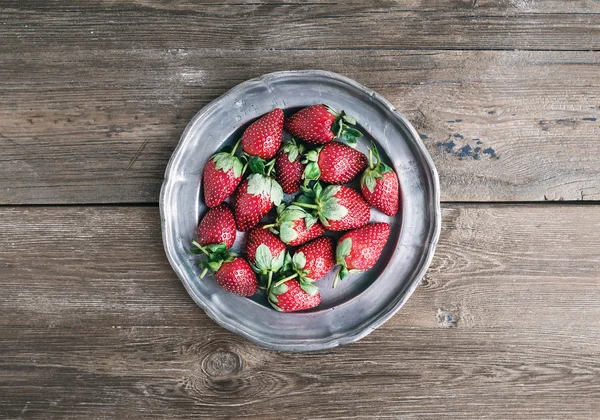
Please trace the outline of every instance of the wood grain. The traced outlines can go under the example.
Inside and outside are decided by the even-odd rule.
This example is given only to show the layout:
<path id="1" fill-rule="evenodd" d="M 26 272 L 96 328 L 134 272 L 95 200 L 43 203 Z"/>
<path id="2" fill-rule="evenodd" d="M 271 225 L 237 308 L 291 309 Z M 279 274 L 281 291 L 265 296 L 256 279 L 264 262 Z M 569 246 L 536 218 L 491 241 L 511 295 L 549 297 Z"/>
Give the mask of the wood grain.
<path id="1" fill-rule="evenodd" d="M 11 418 L 251 418 L 395 418 L 399 416 L 431 418 L 593 418 L 600 407 L 600 306 L 600 207 L 588 205 L 448 205 L 443 208 L 443 228 L 439 247 L 427 277 L 405 307 L 385 325 L 361 342 L 334 350 L 302 354 L 280 353 L 261 349 L 218 327 L 192 302 L 166 262 L 161 244 L 156 207 L 25 207 L 0 209 L 0 338 L 0 417 Z"/>
<path id="2" fill-rule="evenodd" d="M 215 48 L 220 49 L 349 49 L 489 49 L 600 50 L 600 7 L 596 1 L 572 1 L 566 6 L 560 1 L 536 2 L 524 0 L 481 1 L 477 0 L 429 1 L 356 1 L 334 2 L 326 0 L 306 2 L 258 1 L 228 1 L 184 2 L 157 0 L 102 1 L 82 3 L 76 0 L 59 0 L 43 2 L 32 0 L 5 0 L 1 17 L 8 24 L 0 26 L 0 38 L 5 39 L 3 50 L 24 49 L 33 43 L 39 48 L 53 47 L 95 49 Z"/>
<path id="3" fill-rule="evenodd" d="M 0 204 L 156 202 L 166 164 L 187 122 L 201 107 L 236 84 L 268 72 L 289 69 L 323 68 L 347 75 L 384 95 L 416 125 L 433 157 L 441 177 L 443 201 L 501 201 L 600 200 L 600 152 L 597 145 L 600 132 L 598 67 L 600 63 L 600 52 L 460 51 L 362 51 L 358 53 L 339 51 L 294 50 L 286 51 L 165 48 L 89 49 L 85 46 L 74 49 L 62 44 L 46 48 L 33 43 L 27 50 L 13 49 L 2 54 L 0 66 Z"/>

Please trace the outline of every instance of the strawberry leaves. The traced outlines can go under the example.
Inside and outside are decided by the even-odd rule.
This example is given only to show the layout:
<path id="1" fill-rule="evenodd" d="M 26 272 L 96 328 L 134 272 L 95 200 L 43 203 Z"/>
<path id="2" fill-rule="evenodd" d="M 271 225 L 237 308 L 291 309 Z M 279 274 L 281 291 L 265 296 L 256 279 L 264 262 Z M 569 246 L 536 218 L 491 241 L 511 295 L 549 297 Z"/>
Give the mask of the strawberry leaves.
<path id="1" fill-rule="evenodd" d="M 233 171 L 235 177 L 241 177 L 245 169 L 243 164 L 240 158 L 235 155 L 235 153 L 239 145 L 241 140 L 238 140 L 234 147 L 229 151 L 229 147 L 224 148 L 222 152 L 215 154 L 212 158 L 215 164 L 215 169 L 220 170 L 224 172 Z"/>
<path id="2" fill-rule="evenodd" d="M 316 210 L 316 214 L 318 218 L 325 227 L 329 226 L 329 221 L 334 220 L 342 220 L 348 213 L 348 209 L 340 204 L 335 196 L 340 190 L 342 186 L 336 185 L 332 185 L 323 189 L 318 181 L 312 188 L 302 187 L 303 194 L 297 200 L 294 204 L 303 207 Z"/>
<path id="3" fill-rule="evenodd" d="M 202 247 L 197 241 L 191 241 L 195 248 L 190 250 L 190 252 L 195 255 L 205 254 L 208 258 L 200 262 L 200 267 L 204 268 L 204 269 L 200 276 L 201 280 L 206 275 L 207 271 L 217 272 L 221 267 L 224 262 L 230 262 L 234 260 L 237 255 L 227 250 L 226 243 L 213 244 Z"/>
<path id="4" fill-rule="evenodd" d="M 242 175 L 244 166 L 239 158 L 228 153 L 221 152 L 215 155 L 212 158 L 215 164 L 215 168 L 224 172 L 233 171 L 235 177 L 239 177 Z"/>
<path id="5" fill-rule="evenodd" d="M 311 296 L 313 296 L 317 294 L 319 290 L 313 283 L 314 280 L 308 276 L 310 275 L 310 270 L 304 269 L 306 265 L 306 258 L 303 252 L 296 252 L 292 258 L 292 270 L 298 275 L 300 287 L 308 294 Z"/>
<path id="6" fill-rule="evenodd" d="M 264 197 L 269 199 L 274 205 L 279 206 L 283 199 L 283 190 L 277 181 L 261 174 L 256 173 L 248 176 L 248 193 L 254 195 L 261 195 Z"/>
<path id="7" fill-rule="evenodd" d="M 285 154 L 287 154 L 289 162 L 294 162 L 298 157 L 304 153 L 304 146 L 296 142 L 294 138 L 293 138 L 286 142 L 282 149 Z"/>
<path id="8" fill-rule="evenodd" d="M 266 244 L 260 244 L 256 250 L 254 263 L 250 263 L 253 270 L 260 275 L 261 281 L 265 284 L 267 290 L 270 288 L 273 276 L 273 274 L 281 270 L 284 264 L 287 253 L 283 249 L 278 256 L 273 256 L 269 248 Z"/>
<path id="9" fill-rule="evenodd" d="M 338 203 L 338 200 L 335 196 L 341 187 L 333 185 L 335 186 L 328 186 L 323 192 L 320 199 L 321 209 L 319 216 L 320 221 L 326 226 L 329 226 L 329 220 L 340 220 L 348 214 L 348 209 Z"/>
<path id="10" fill-rule="evenodd" d="M 277 208 L 278 213 L 279 233 L 280 239 L 287 244 L 295 240 L 298 236 L 298 231 L 295 229 L 297 220 L 304 219 L 305 229 L 308 230 L 316 223 L 318 219 L 304 209 L 295 205 L 286 206 L 282 205 Z"/>
<path id="11" fill-rule="evenodd" d="M 352 248 L 352 238 L 347 238 L 338 244 L 336 251 L 336 261 L 340 268 L 336 277 L 334 281 L 333 288 L 337 285 L 338 278 L 343 280 L 349 273 L 349 271 L 346 264 L 345 259 L 350 253 Z"/>
<path id="12" fill-rule="evenodd" d="M 305 158 L 301 163 L 305 164 L 305 169 L 303 174 L 303 178 L 307 180 L 319 180 L 321 173 L 318 163 L 319 151 L 321 150 L 319 149 L 316 150 L 312 150 L 306 153 Z"/>
<path id="13" fill-rule="evenodd" d="M 265 161 L 260 158 L 256 156 L 250 156 L 248 159 L 248 167 L 252 173 L 257 174 L 264 175 L 265 173 Z"/>
<path id="14" fill-rule="evenodd" d="M 379 152 L 377 148 L 373 142 L 371 142 L 371 146 L 369 150 L 369 166 L 364 172 L 361 178 L 361 186 L 365 187 L 372 193 L 374 192 L 376 185 L 378 179 L 383 179 L 383 174 L 387 172 L 394 172 L 389 166 L 382 162 Z"/>
<path id="15" fill-rule="evenodd" d="M 334 133 L 335 137 L 344 139 L 348 145 L 352 147 L 356 147 L 357 143 L 357 139 L 363 136 L 362 132 L 350 126 L 351 125 L 356 125 L 356 121 L 354 117 L 348 115 L 343 111 L 341 111 L 332 126 L 332 132 Z M 330 112 L 335 113 L 330 107 Z"/>
<path id="16" fill-rule="evenodd" d="M 255 262 L 254 266 L 257 272 L 265 274 L 271 271 L 276 272 L 280 270 L 283 266 L 286 252 L 282 250 L 278 256 L 273 256 L 268 246 L 264 244 L 260 244 L 256 251 Z"/>

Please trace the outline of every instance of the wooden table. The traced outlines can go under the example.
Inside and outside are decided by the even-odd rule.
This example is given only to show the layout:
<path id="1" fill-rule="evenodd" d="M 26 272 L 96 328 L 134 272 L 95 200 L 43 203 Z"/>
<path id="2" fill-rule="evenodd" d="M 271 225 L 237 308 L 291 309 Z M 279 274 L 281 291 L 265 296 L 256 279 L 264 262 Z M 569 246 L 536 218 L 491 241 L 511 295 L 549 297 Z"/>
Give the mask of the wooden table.
<path id="1" fill-rule="evenodd" d="M 233 419 L 436 418 L 598 418 L 600 410 L 600 2 L 593 0 L 512 0 L 296 1 L 47 0 L 2 0 L 0 16 L 0 418 L 134 419 L 225 418 Z M 217 326 L 192 301 L 169 266 L 162 248 L 157 201 L 165 166 L 188 120 L 205 104 L 243 80 L 279 69 L 328 69 L 349 76 L 384 95 L 416 125 L 439 170 L 442 188 L 443 225 L 439 248 L 425 280 L 407 304 L 394 318 L 362 341 L 332 350 L 301 354 L 266 351 Z"/>

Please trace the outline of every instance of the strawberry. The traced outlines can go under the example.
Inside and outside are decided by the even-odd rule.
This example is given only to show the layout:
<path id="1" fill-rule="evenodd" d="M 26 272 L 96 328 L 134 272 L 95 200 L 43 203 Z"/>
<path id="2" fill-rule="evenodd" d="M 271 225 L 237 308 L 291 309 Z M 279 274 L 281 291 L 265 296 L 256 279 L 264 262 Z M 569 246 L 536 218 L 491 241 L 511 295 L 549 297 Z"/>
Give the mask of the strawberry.
<path id="1" fill-rule="evenodd" d="M 353 229 L 363 226 L 369 222 L 370 216 L 370 207 L 356 190 L 346 186 L 340 185 L 331 185 L 323 189 L 318 181 L 315 186 L 311 189 L 302 186 L 303 194 L 292 204 L 302 207 L 313 210 L 325 228 L 332 231 L 341 231 Z"/>
<path id="2" fill-rule="evenodd" d="M 286 254 L 286 246 L 279 238 L 267 229 L 265 229 L 262 225 L 258 225 L 250 230 L 247 236 L 246 243 L 246 251 L 248 259 L 254 271 L 266 277 L 267 281 L 267 290 L 270 286 L 271 280 L 274 272 L 279 271 L 283 266 Z"/>
<path id="3" fill-rule="evenodd" d="M 257 291 L 258 283 L 255 275 L 251 267 L 246 260 L 227 250 L 224 244 L 214 244 L 203 247 L 198 242 L 194 241 L 192 243 L 197 249 L 189 250 L 194 254 L 205 253 L 208 258 L 199 263 L 204 269 L 200 276 L 201 280 L 209 270 L 214 272 L 218 284 L 230 292 L 238 294 L 242 296 L 251 296 Z"/>
<path id="4" fill-rule="evenodd" d="M 320 180 L 328 183 L 337 184 L 342 184 L 350 182 L 357 174 L 367 167 L 368 163 L 367 157 L 362 153 L 340 142 L 331 142 L 319 149 L 310 151 L 306 155 L 306 159 L 302 162 L 306 164 L 304 174 L 304 178 L 311 180 Z"/>
<path id="5" fill-rule="evenodd" d="M 243 150 L 250 155 L 259 157 L 263 159 L 270 159 L 275 156 L 281 144 L 282 138 L 284 115 L 282 109 L 276 108 L 251 124 L 245 131 L 241 139 Z"/>
<path id="6" fill-rule="evenodd" d="M 225 243 L 226 248 L 231 248 L 235 242 L 236 234 L 236 227 L 234 217 L 231 209 L 228 204 L 223 203 L 218 206 L 210 209 L 202 219 L 198 227 L 198 242 L 203 246 L 213 244 Z"/>
<path id="7" fill-rule="evenodd" d="M 239 144 L 239 140 L 238 142 L 230 153 L 223 152 L 213 155 L 206 165 L 203 172 L 203 184 L 205 203 L 210 208 L 218 206 L 233 193 L 241 181 L 244 169 L 244 166 L 239 158 L 234 155 Z"/>
<path id="8" fill-rule="evenodd" d="M 280 239 L 286 244 L 292 246 L 298 246 L 310 240 L 317 238 L 325 233 L 325 228 L 319 223 L 317 218 L 309 213 L 304 209 L 298 206 L 293 205 L 289 206 L 283 204 L 277 207 L 278 218 L 273 224 L 264 226 L 279 234 Z"/>
<path id="9" fill-rule="evenodd" d="M 314 290 L 312 295 L 306 292 L 300 285 L 300 283 L 294 280 L 284 279 L 270 287 L 268 297 L 269 303 L 277 310 L 283 312 L 290 312 L 303 310 L 313 308 L 320 304 L 321 298 L 317 288 L 313 286 Z"/>
<path id="10" fill-rule="evenodd" d="M 277 155 L 275 168 L 277 179 L 281 186 L 284 193 L 291 194 L 298 192 L 304 170 L 304 165 L 299 161 L 305 148 L 301 145 L 298 145 L 294 139 L 292 139 L 288 142 L 287 142 Z"/>
<path id="11" fill-rule="evenodd" d="M 246 260 L 240 257 L 235 257 L 230 261 L 224 261 L 215 275 L 217 283 L 225 289 L 233 293 L 243 296 L 251 296 L 256 293 L 258 286 L 256 277 L 252 269 Z"/>
<path id="12" fill-rule="evenodd" d="M 364 172 L 361 178 L 361 191 L 367 202 L 387 215 L 392 216 L 396 214 L 398 210 L 399 194 L 399 186 L 397 174 L 389 166 L 382 162 L 376 146 L 372 143 L 369 155 L 369 166 Z M 376 162 L 372 161 L 375 156 Z"/>
<path id="13" fill-rule="evenodd" d="M 295 252 L 291 261 L 291 269 L 297 273 L 301 282 L 306 281 L 313 282 L 318 280 L 325 276 L 335 265 L 335 255 L 333 243 L 333 239 L 329 237 L 320 237 L 302 246 Z"/>
<path id="14" fill-rule="evenodd" d="M 246 231 L 258 224 L 263 217 L 270 211 L 274 204 L 277 206 L 280 205 L 283 197 L 283 192 L 280 185 L 273 179 L 267 176 L 259 174 L 252 174 L 241 184 L 237 191 L 235 199 L 235 219 L 238 230 L 242 231 Z"/>
<path id="15" fill-rule="evenodd" d="M 356 272 L 368 270 L 375 265 L 381 255 L 390 233 L 390 226 L 386 223 L 371 223 L 358 229 L 348 232 L 341 237 L 338 241 L 336 252 L 336 262 L 341 266 L 333 285 L 335 288 L 338 278 L 344 279 L 350 272 Z"/>
<path id="16" fill-rule="evenodd" d="M 348 124 L 356 124 L 355 119 L 347 115 L 342 111 L 338 114 L 336 111 L 324 104 L 318 104 L 302 109 L 285 120 L 285 129 L 293 135 L 309 143 L 316 144 L 324 144 L 330 142 L 336 137 L 345 139 L 350 145 L 355 145 L 357 138 L 363 136 L 360 131 L 350 127 Z"/>

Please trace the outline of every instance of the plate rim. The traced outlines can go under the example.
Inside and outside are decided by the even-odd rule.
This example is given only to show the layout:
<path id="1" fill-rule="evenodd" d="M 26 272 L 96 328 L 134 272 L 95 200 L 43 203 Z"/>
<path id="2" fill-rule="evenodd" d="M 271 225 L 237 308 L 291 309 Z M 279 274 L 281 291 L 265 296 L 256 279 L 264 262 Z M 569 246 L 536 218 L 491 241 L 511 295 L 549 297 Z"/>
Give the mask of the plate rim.
<path id="1" fill-rule="evenodd" d="M 288 70 L 269 73 L 250 79 L 236 85 L 201 108 L 191 119 L 182 133 L 165 169 L 164 176 L 159 198 L 159 204 L 163 245 L 169 263 L 190 296 L 199 307 L 215 322 L 220 326 L 245 338 L 262 347 L 282 351 L 314 351 L 328 349 L 355 342 L 365 337 L 386 322 L 402 308 L 421 282 L 431 264 L 438 243 L 441 230 L 441 210 L 439 177 L 436 167 L 419 134 L 406 117 L 396 109 L 394 105 L 378 93 L 354 80 L 334 72 L 322 70 Z M 173 244 L 166 221 L 166 207 L 164 203 L 173 181 L 169 176 L 172 168 L 181 153 L 184 141 L 196 122 L 213 108 L 224 98 L 248 86 L 284 76 L 291 77 L 300 77 L 309 75 L 314 75 L 326 78 L 330 78 L 350 85 L 365 92 L 388 109 L 404 126 L 412 137 L 413 142 L 424 159 L 426 168 L 430 172 L 433 196 L 432 211 L 433 227 L 428 242 L 425 258 L 414 278 L 403 297 L 393 305 L 378 314 L 363 328 L 359 327 L 349 334 L 342 337 L 333 337 L 319 338 L 306 344 L 273 343 L 262 339 L 238 327 L 233 323 L 219 317 L 210 306 L 199 300 L 189 285 L 183 270 L 176 261 Z"/>

